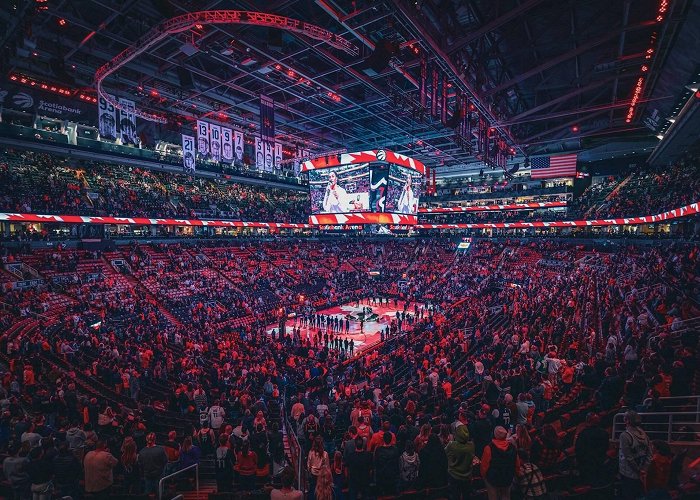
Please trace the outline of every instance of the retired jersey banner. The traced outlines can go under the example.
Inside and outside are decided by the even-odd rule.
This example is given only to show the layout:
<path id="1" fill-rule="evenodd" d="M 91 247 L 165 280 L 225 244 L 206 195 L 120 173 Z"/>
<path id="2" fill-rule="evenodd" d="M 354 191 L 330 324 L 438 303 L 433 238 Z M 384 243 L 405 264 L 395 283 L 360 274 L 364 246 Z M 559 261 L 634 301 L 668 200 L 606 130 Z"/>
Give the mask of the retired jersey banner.
<path id="1" fill-rule="evenodd" d="M 254 155 L 256 168 L 260 171 L 264 171 L 264 146 L 263 142 L 260 137 L 255 137 L 255 148 Z"/>
<path id="2" fill-rule="evenodd" d="M 275 134 L 274 113 L 274 101 L 267 96 L 261 95 L 260 98 L 260 115 L 261 135 L 261 139 L 266 142 L 274 143 Z"/>
<path id="3" fill-rule="evenodd" d="M 209 124 L 210 140 L 210 145 L 211 159 L 215 162 L 221 162 L 221 127 L 217 125 Z"/>
<path id="4" fill-rule="evenodd" d="M 233 142 L 232 129 L 225 127 L 221 127 L 221 142 L 222 150 L 221 155 L 223 162 L 228 163 L 232 163 L 233 159 Z"/>
<path id="5" fill-rule="evenodd" d="M 98 126 L 100 138 L 114 141 L 117 137 L 117 119 L 115 107 L 100 95 L 98 98 Z"/>
<path id="6" fill-rule="evenodd" d="M 272 172 L 273 170 L 274 143 L 269 141 L 264 141 L 265 159 L 265 172 Z"/>
<path id="7" fill-rule="evenodd" d="M 274 146 L 274 166 L 277 168 L 281 168 L 283 156 L 283 147 L 281 143 L 275 143 Z"/>
<path id="8" fill-rule="evenodd" d="M 197 123 L 197 153 L 204 158 L 209 158 L 210 153 L 209 140 L 209 124 L 206 122 L 198 120 Z"/>
<path id="9" fill-rule="evenodd" d="M 190 174 L 194 174 L 196 169 L 195 144 L 195 140 L 194 136 L 182 134 L 182 144 L 183 164 L 183 168 L 186 173 Z"/>
<path id="10" fill-rule="evenodd" d="M 119 127 L 122 144 L 137 144 L 138 140 L 136 129 L 135 102 L 131 100 L 123 98 L 119 98 L 119 104 L 125 108 L 120 110 L 120 116 Z"/>
<path id="11" fill-rule="evenodd" d="M 236 130 L 234 133 L 234 148 L 235 158 L 239 163 L 243 161 L 244 147 L 244 137 L 241 131 Z"/>

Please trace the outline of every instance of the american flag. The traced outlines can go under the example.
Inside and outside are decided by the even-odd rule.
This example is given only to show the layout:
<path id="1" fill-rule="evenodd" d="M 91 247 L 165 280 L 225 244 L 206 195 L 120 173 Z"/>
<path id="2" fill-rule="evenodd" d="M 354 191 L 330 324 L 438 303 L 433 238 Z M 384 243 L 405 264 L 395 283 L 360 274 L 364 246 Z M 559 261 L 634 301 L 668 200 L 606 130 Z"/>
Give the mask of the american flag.
<path id="1" fill-rule="evenodd" d="M 569 154 L 567 155 L 535 157 L 531 159 L 531 179 L 541 179 L 567 177 L 576 177 L 576 171 L 577 154 Z"/>

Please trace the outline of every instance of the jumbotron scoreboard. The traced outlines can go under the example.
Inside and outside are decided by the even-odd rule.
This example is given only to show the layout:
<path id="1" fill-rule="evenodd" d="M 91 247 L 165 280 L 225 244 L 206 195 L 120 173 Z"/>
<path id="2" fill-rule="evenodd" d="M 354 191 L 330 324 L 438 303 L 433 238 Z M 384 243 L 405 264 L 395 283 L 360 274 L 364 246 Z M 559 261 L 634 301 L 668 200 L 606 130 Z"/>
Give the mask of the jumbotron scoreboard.
<path id="1" fill-rule="evenodd" d="M 301 168 L 302 172 L 308 172 L 309 180 L 311 211 L 309 223 L 316 225 L 353 225 L 370 224 L 413 225 L 417 223 L 418 206 L 420 197 L 425 192 L 425 167 L 423 163 L 410 157 L 387 150 L 372 150 L 321 157 L 304 162 Z"/>

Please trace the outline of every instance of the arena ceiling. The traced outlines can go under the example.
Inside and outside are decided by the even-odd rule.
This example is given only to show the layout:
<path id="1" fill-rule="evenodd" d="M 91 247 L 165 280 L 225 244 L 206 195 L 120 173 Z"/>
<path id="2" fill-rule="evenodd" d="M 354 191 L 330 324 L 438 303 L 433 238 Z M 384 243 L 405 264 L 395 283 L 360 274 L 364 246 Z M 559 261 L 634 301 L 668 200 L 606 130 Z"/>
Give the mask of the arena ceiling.
<path id="1" fill-rule="evenodd" d="M 231 9 L 268 12 L 311 23 L 344 37 L 360 50 L 356 56 L 300 34 L 265 27 L 245 25 L 205 25 L 168 37 L 105 80 L 105 88 L 113 94 L 136 97 L 140 108 L 168 114 L 170 130 L 177 132 L 196 116 L 246 127 L 253 133 L 259 124 L 259 94 L 269 95 L 276 101 L 276 133 L 288 144 L 306 144 L 315 152 L 345 148 L 349 151 L 384 147 L 415 156 L 439 171 L 475 171 L 482 165 L 455 137 L 455 130 L 432 118 L 420 105 L 417 86 L 422 57 L 440 66 L 455 87 L 470 93 L 487 119 L 517 151 L 516 161 L 530 154 L 580 150 L 592 144 L 622 139 L 647 140 L 654 135 L 642 122 L 647 101 L 660 103 L 677 98 L 672 87 L 666 95 L 653 94 L 656 80 L 694 1 L 672 0 L 662 24 L 655 21 L 661 0 L 281 0 L 275 1 L 197 0 L 15 0 L 2 3 L 4 71 L 19 70 L 71 84 L 77 88 L 94 88 L 95 70 L 135 43 L 154 26 L 171 17 L 198 10 Z M 634 116 L 627 122 L 628 109 L 654 32 L 654 51 Z M 386 49 L 392 53 L 383 62 L 379 56 Z M 26 51 L 27 38 L 37 44 Z"/>

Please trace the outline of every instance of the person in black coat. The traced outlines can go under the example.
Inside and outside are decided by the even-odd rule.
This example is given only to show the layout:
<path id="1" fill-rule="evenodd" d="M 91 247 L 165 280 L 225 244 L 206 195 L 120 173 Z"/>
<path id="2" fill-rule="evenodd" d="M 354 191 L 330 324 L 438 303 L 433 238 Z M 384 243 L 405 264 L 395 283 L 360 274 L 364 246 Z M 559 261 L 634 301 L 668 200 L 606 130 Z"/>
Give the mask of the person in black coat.
<path id="1" fill-rule="evenodd" d="M 54 456 L 52 465 L 54 473 L 54 484 L 58 491 L 60 496 L 66 496 L 77 497 L 80 490 L 79 480 L 82 472 L 82 466 L 73 453 L 69 449 L 67 442 L 63 441 L 59 445 L 57 454 Z"/>
<path id="2" fill-rule="evenodd" d="M 597 485 L 604 484 L 609 475 L 606 472 L 605 463 L 607 459 L 607 452 L 609 444 L 609 436 L 607 432 L 599 426 L 600 420 L 597 414 L 589 413 L 586 419 L 586 427 L 580 432 L 576 438 L 575 447 L 575 452 L 577 467 L 579 471 L 581 479 L 584 484 Z"/>
<path id="3" fill-rule="evenodd" d="M 419 453 L 420 462 L 419 473 L 419 483 L 423 487 L 433 488 L 445 486 L 448 480 L 448 471 L 447 473 L 448 463 L 446 453 L 436 433 L 432 433 L 429 438 L 426 444 Z"/>

